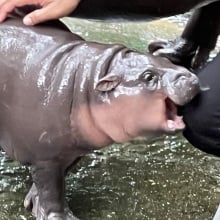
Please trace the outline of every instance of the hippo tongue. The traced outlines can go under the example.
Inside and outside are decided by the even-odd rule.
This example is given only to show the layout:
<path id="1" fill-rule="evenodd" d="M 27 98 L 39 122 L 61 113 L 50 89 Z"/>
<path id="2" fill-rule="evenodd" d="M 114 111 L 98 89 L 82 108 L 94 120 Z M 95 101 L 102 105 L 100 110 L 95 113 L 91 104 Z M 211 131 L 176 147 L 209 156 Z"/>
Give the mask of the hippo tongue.
<path id="1" fill-rule="evenodd" d="M 182 119 L 182 116 L 178 116 L 177 113 L 177 108 L 174 102 L 172 101 L 168 98 L 164 101 L 166 102 L 166 107 L 167 123 L 167 127 L 169 131 L 181 130 L 185 128 L 185 125 Z"/>

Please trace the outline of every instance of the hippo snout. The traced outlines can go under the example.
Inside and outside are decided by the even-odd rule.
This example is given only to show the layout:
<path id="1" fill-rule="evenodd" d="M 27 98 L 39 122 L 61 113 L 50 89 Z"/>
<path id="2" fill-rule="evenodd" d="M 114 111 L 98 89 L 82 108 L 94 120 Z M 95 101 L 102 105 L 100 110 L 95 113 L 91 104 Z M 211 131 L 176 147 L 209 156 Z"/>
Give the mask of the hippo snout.
<path id="1" fill-rule="evenodd" d="M 163 79 L 164 87 L 167 93 L 169 98 L 178 105 L 183 105 L 187 103 L 201 91 L 200 86 L 199 80 L 197 76 L 191 72 L 184 68 L 181 68 L 179 72 L 173 71 L 168 71 L 168 72 L 164 74 Z"/>

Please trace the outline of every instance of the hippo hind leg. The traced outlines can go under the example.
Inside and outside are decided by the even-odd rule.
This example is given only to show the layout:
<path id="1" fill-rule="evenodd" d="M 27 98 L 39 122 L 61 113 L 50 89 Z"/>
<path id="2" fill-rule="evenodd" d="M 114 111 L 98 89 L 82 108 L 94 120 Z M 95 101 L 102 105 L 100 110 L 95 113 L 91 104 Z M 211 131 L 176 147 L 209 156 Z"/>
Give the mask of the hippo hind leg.
<path id="1" fill-rule="evenodd" d="M 32 213 L 36 218 L 36 220 L 77 220 L 77 218 L 73 216 L 72 212 L 64 205 L 64 175 L 65 171 L 63 168 L 63 166 L 56 162 L 46 161 L 42 162 L 39 162 L 32 167 L 32 171 L 33 185 L 28 193 L 25 198 L 24 204 L 25 208 L 32 211 Z"/>

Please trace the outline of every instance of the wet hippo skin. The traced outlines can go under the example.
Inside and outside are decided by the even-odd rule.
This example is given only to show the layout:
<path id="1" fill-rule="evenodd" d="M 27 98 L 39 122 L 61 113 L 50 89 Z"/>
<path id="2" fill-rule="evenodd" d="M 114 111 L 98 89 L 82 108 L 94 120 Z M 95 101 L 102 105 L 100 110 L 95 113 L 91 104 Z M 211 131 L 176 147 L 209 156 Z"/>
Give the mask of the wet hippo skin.
<path id="1" fill-rule="evenodd" d="M 181 2 L 176 0 L 129 0 L 125 1 L 111 0 L 81 0 L 81 2 L 76 10 L 72 14 L 71 16 L 77 17 L 97 19 L 113 19 L 122 18 L 132 20 L 143 19 L 141 20 L 153 19 L 157 17 L 161 17 L 174 15 L 186 12 L 192 9 L 195 9 L 185 28 L 181 36 L 173 41 L 161 41 L 152 43 L 149 47 L 150 52 L 156 55 L 166 56 L 167 57 L 174 62 L 188 67 L 191 66 L 196 68 L 204 64 L 209 55 L 210 51 L 214 49 L 220 30 L 220 0 L 182 0 Z"/>
<path id="2" fill-rule="evenodd" d="M 81 37 L 59 28 L 53 21 L 50 26 L 44 25 L 33 27 L 25 27 L 20 19 L 9 19 L 0 26 L 0 145 L 10 157 L 24 164 L 31 165 L 31 172 L 33 184 L 25 199 L 24 204 L 26 208 L 30 209 L 37 220 L 71 220 L 76 219 L 68 208 L 64 207 L 64 177 L 67 169 L 81 156 L 94 149 L 98 149 L 115 142 L 121 143 L 139 136 L 146 136 L 184 129 L 184 124 L 180 116 L 177 116 L 175 104 L 183 105 L 192 99 L 199 92 L 199 84 L 196 76 L 183 67 L 174 65 L 167 59 L 133 51 L 121 45 L 110 45 L 84 41 Z"/>

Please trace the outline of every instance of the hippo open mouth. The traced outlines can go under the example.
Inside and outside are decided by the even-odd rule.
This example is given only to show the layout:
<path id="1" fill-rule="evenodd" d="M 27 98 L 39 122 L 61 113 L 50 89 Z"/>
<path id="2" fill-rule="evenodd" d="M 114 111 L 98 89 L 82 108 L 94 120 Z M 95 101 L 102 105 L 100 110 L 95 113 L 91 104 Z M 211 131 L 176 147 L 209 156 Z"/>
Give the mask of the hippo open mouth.
<path id="1" fill-rule="evenodd" d="M 172 131 L 181 130 L 185 128 L 185 125 L 182 118 L 184 117 L 178 115 L 177 112 L 177 107 L 175 103 L 169 98 L 168 97 L 165 99 L 166 111 L 166 115 L 167 125 L 168 131 Z"/>

